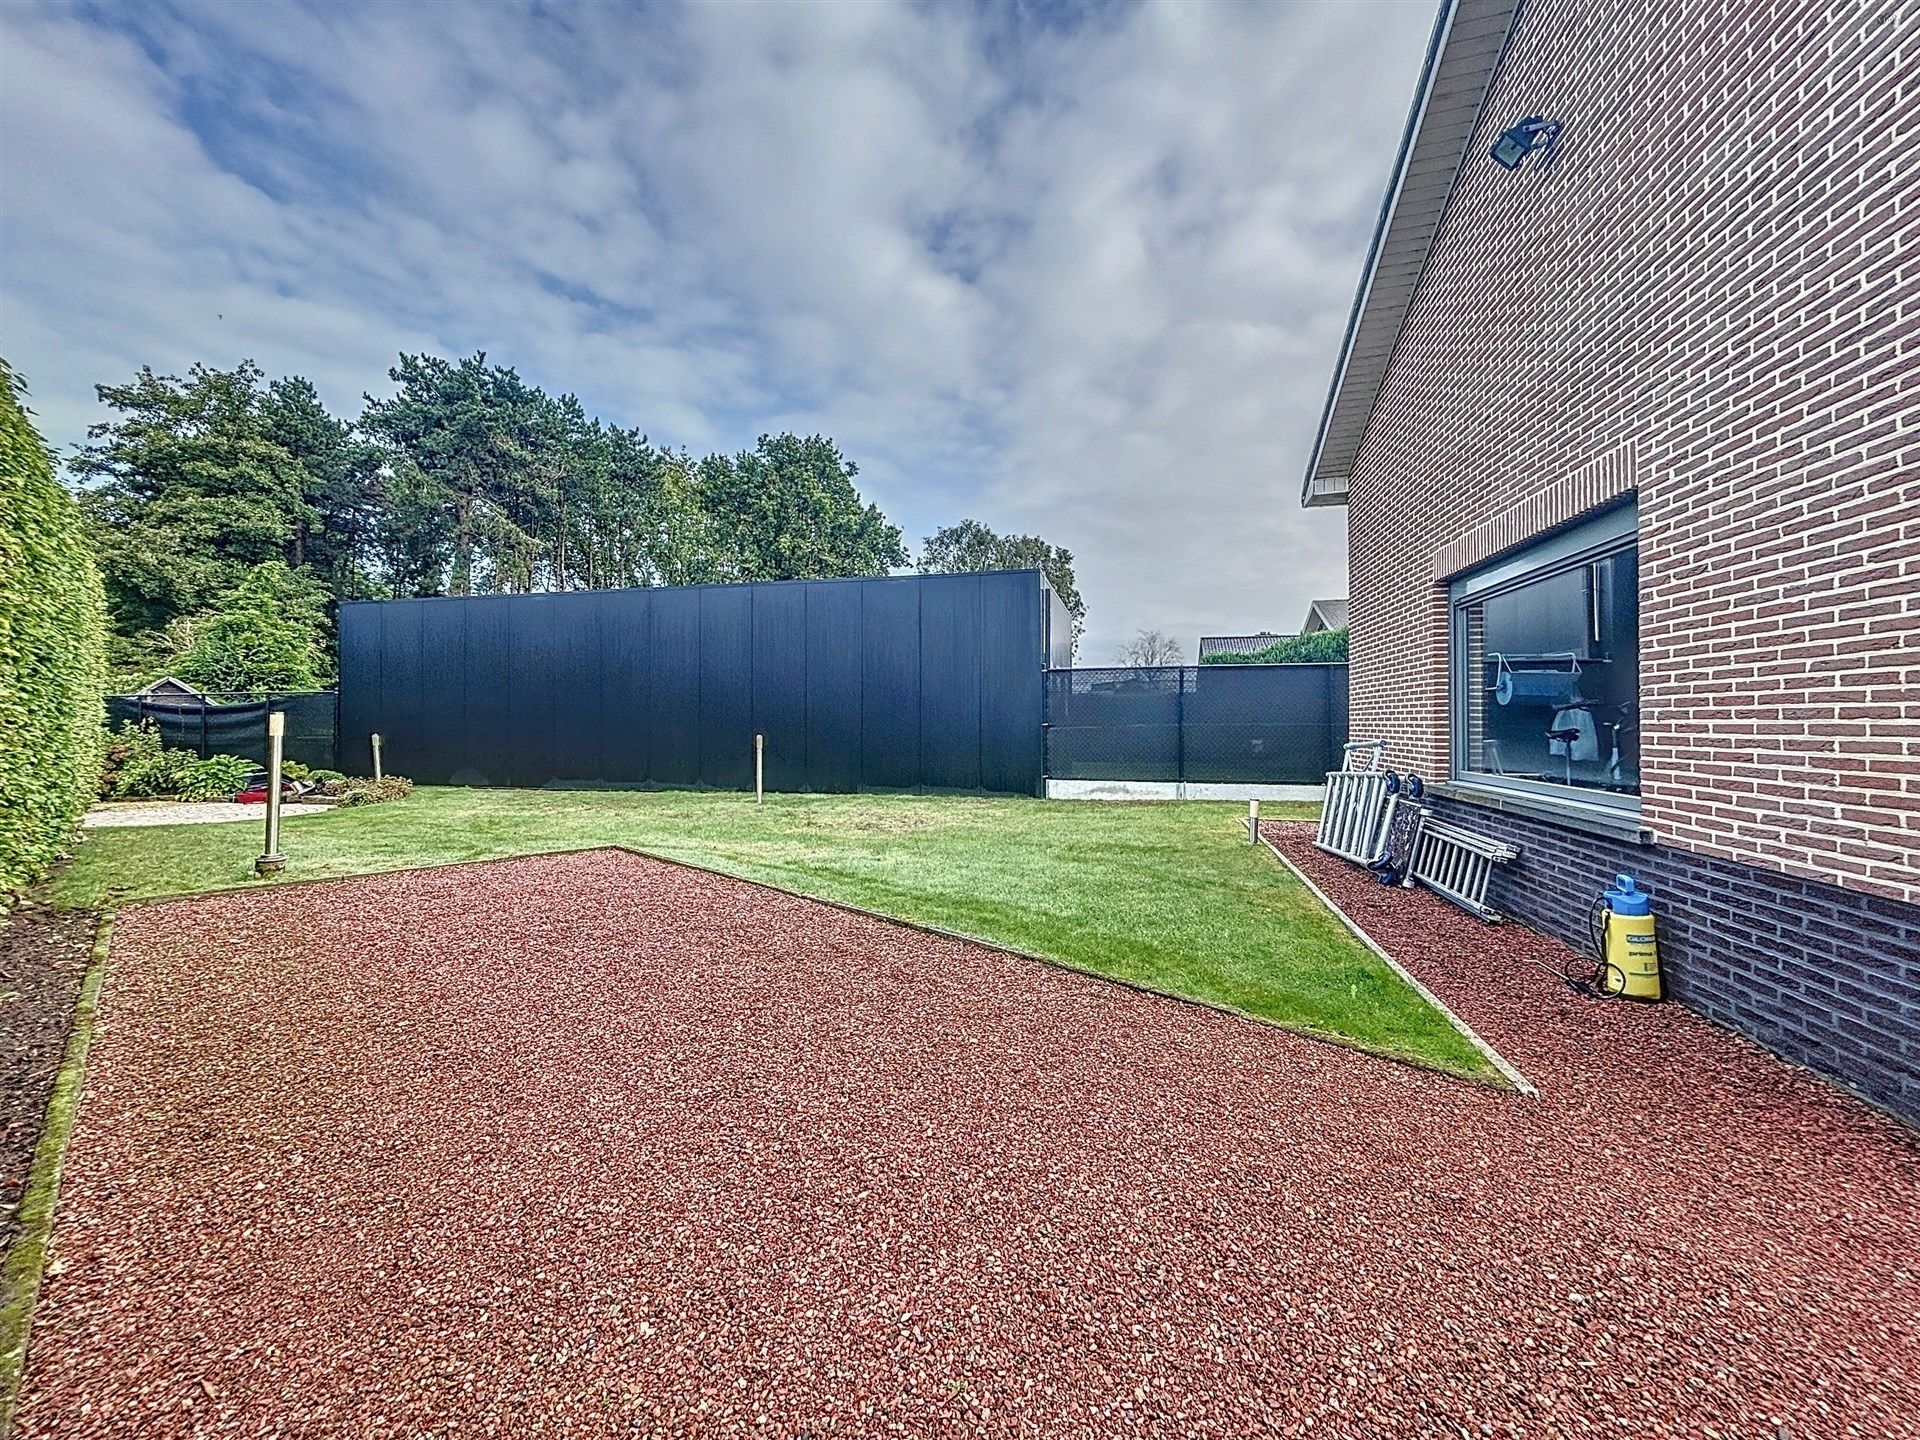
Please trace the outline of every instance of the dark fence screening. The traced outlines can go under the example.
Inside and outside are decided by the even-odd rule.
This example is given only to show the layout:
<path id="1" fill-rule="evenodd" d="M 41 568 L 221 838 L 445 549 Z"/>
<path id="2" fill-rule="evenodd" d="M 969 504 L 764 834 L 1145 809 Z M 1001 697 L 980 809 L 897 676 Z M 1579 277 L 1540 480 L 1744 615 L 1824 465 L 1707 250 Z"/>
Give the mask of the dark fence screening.
<path id="1" fill-rule="evenodd" d="M 1347 666 L 1333 663 L 1055 670 L 1047 676 L 1047 772 L 1055 779 L 1317 784 L 1339 764 L 1347 727 Z"/>
<path id="2" fill-rule="evenodd" d="M 267 755 L 266 717 L 270 709 L 283 711 L 287 715 L 283 757 L 317 769 L 341 769 L 336 763 L 336 694 L 332 691 L 260 695 L 207 695 L 203 697 L 118 695 L 107 697 L 107 719 L 115 730 L 125 721 L 154 723 L 167 747 L 192 750 L 202 758 L 221 754 L 242 757 L 264 766 Z"/>
<path id="3" fill-rule="evenodd" d="M 382 735 L 385 769 L 427 783 L 529 786 L 575 783 L 742 789 L 753 785 L 753 736 L 765 734 L 767 787 L 779 791 L 936 790 L 1035 793 L 1042 789 L 1044 675 L 1056 617 L 1050 590 L 1037 570 L 352 603 L 340 610 L 341 750 L 363 770 L 371 732 Z"/>

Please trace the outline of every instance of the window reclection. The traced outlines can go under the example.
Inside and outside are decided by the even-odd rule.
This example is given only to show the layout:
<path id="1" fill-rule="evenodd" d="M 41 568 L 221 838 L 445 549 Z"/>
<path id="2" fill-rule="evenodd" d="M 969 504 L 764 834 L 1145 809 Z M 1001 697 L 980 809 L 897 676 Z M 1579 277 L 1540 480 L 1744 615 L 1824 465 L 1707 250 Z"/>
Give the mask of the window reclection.
<path id="1" fill-rule="evenodd" d="M 1452 583 L 1454 770 L 1459 780 L 1578 798 L 1589 803 L 1633 805 L 1640 791 L 1637 531 L 1631 505 L 1540 543 Z"/>

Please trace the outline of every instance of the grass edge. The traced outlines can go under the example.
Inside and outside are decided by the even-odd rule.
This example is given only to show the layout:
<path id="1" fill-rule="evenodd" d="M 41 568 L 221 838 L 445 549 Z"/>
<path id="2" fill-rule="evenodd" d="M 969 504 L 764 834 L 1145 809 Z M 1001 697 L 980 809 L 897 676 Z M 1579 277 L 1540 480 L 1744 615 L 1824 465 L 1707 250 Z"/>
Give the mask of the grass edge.
<path id="1" fill-rule="evenodd" d="M 78 997 L 64 1054 L 49 1097 L 42 1132 L 34 1152 L 17 1212 L 20 1230 L 0 1269 L 0 1440 L 10 1437 L 23 1379 L 32 1323 L 45 1268 L 68 1141 L 76 1118 L 88 1051 L 92 1040 L 114 920 L 113 911 L 102 914 Z"/>
<path id="2" fill-rule="evenodd" d="M 628 844 L 612 843 L 601 847 L 692 870 L 985 949 L 1182 1004 L 1191 1005 L 1318 1042 L 1326 1043 L 1391 1063 L 1402 1064 L 1468 1084 L 1535 1093 L 1510 1066 L 1426 988 L 1362 934 L 1362 943 L 1450 1023 L 1490 1064 L 1498 1077 L 1467 1073 L 1389 1045 L 1365 1043 L 1355 1037 L 1301 1023 L 1291 1023 L 1216 1001 L 1139 981 L 947 927 L 792 888 Z M 1295 870 L 1296 877 L 1351 930 L 1353 924 Z"/>
<path id="3" fill-rule="evenodd" d="M 1532 1088 L 1478 1037 L 1455 1014 L 1360 931 L 1308 881 L 1303 887 L 1362 941 L 1363 946 L 1427 1003 L 1487 1061 L 1492 1073 L 1470 1073 L 1390 1045 L 1366 1042 L 1341 1032 L 1276 1019 L 1229 1004 L 1127 978 L 1061 958 L 1021 949 L 989 938 L 762 879 L 626 842 L 603 841 L 541 850 L 326 875 L 241 882 L 117 901 L 120 909 L 180 903 L 220 895 L 244 895 L 285 888 L 334 884 L 358 879 L 589 853 L 603 849 L 674 865 L 969 944 L 1180 1003 L 1194 1005 L 1249 1022 L 1474 1085 L 1532 1094 Z"/>
<path id="4" fill-rule="evenodd" d="M 1512 1089 L 1529 1098 L 1538 1098 L 1538 1090 L 1527 1078 L 1423 982 L 1387 951 L 1270 840 L 1262 835 L 1259 840 L 1281 865 L 1288 871 L 1365 946 L 1449 1022 L 1500 1074 Z"/>

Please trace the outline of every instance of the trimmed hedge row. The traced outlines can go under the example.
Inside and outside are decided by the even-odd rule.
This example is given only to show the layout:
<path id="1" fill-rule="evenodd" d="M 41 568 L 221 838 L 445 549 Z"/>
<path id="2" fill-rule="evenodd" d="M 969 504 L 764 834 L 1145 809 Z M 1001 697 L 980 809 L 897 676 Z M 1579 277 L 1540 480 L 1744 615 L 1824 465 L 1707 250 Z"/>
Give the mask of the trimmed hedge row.
<path id="1" fill-rule="evenodd" d="M 104 742 L 103 694 L 106 687 L 106 614 L 102 583 L 79 508 L 55 476 L 53 458 L 25 415 L 18 380 L 0 359 L 0 909 L 67 847 L 81 815 L 96 793 Z"/>
<path id="2" fill-rule="evenodd" d="M 1228 652 L 1211 654 L 1200 660 L 1202 664 L 1341 663 L 1348 661 L 1349 630 L 1347 626 L 1314 633 L 1282 637 L 1272 644 L 1252 652 Z"/>

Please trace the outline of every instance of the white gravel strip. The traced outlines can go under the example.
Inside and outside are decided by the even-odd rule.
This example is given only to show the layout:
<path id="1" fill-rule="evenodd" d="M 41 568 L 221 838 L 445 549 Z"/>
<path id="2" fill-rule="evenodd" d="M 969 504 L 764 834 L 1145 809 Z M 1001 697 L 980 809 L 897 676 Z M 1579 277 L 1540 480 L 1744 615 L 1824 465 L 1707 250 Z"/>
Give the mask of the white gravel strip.
<path id="1" fill-rule="evenodd" d="M 160 801 L 112 802 L 95 807 L 83 817 L 82 826 L 86 829 L 185 824 L 231 823 L 245 821 L 264 823 L 265 802 L 240 804 L 229 801 L 201 802 Z M 282 803 L 282 817 L 326 813 L 332 806 L 296 803 Z"/>

